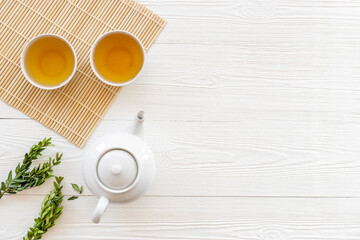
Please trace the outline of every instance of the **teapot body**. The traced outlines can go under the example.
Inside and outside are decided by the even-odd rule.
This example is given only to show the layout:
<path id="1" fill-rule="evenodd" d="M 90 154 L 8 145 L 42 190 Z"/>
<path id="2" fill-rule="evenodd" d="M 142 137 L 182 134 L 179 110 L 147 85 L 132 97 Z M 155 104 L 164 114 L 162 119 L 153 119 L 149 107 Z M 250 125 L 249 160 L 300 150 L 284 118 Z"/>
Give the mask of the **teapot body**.
<path id="1" fill-rule="evenodd" d="M 86 153 L 84 162 L 83 173 L 87 187 L 98 197 L 104 196 L 111 202 L 123 203 L 133 201 L 142 195 L 153 181 L 155 171 L 155 167 L 152 152 L 142 139 L 132 134 L 125 132 L 121 132 L 117 133 L 111 133 L 104 136 L 94 142 L 90 147 Z M 134 181 L 123 189 L 114 189 L 107 186 L 100 180 L 97 168 L 103 155 L 116 150 L 125 151 L 133 156 L 137 166 L 137 172 Z"/>
<path id="2" fill-rule="evenodd" d="M 119 203 L 126 203 L 137 199 L 145 192 L 152 182 L 155 174 L 155 167 L 153 155 L 150 149 L 141 137 L 143 134 L 142 127 L 144 112 L 139 112 L 133 124 L 129 127 L 127 132 L 117 132 L 108 134 L 98 139 L 92 144 L 88 148 L 85 154 L 83 164 L 83 174 L 87 187 L 100 199 L 94 213 L 93 222 L 98 223 L 102 215 L 110 202 Z"/>

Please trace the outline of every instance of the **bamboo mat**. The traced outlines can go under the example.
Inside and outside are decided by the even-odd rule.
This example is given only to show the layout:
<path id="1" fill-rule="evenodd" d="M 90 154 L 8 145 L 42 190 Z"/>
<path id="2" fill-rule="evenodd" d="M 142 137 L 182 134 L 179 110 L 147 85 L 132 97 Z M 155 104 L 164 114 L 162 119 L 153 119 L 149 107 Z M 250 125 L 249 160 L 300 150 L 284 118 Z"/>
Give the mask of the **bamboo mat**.
<path id="1" fill-rule="evenodd" d="M 0 98 L 5 102 L 16 108 L 44 125 L 60 134 L 79 147 L 83 147 L 89 137 L 119 92 L 120 88 L 107 85 L 98 80 L 90 68 L 89 54 L 92 43 L 103 33 L 116 29 L 127 31 L 137 36 L 147 51 L 165 26 L 166 22 L 142 5 L 131 0 L 0 0 Z M 55 90 L 41 90 L 28 83 L 22 73 L 20 67 L 21 52 L 26 44 L 31 38 L 43 33 L 53 33 L 64 37 L 73 45 L 77 54 L 78 66 L 75 76 L 66 86 Z"/>

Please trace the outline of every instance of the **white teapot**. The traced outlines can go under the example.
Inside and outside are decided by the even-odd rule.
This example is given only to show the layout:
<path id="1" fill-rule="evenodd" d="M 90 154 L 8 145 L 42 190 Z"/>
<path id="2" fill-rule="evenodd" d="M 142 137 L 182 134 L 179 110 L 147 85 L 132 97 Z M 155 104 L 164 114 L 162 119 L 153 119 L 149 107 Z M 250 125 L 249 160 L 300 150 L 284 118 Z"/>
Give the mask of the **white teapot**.
<path id="1" fill-rule="evenodd" d="M 92 220 L 95 224 L 99 222 L 109 203 L 109 202 L 124 203 L 134 200 L 141 196 L 152 182 L 154 177 L 155 167 L 152 152 L 142 139 L 143 135 L 143 130 L 144 112 L 140 111 L 137 115 L 135 121 L 128 128 L 125 132 L 121 132 L 111 133 L 104 136 L 95 141 L 86 151 L 83 166 L 83 172 L 86 185 L 92 192 L 100 198 L 94 213 Z"/>

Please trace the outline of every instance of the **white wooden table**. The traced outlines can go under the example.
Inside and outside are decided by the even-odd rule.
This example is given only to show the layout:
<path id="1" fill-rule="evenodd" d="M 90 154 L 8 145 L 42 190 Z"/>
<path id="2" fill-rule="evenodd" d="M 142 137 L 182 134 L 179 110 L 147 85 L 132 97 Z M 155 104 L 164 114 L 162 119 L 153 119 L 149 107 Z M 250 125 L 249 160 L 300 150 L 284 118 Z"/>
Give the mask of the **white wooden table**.
<path id="1" fill-rule="evenodd" d="M 143 76 L 136 83 L 124 88 L 91 138 L 90 143 L 101 135 L 124 128 L 131 121 L 138 110 L 146 111 L 146 139 L 156 155 L 157 173 L 155 182 L 144 198 L 127 205 L 110 205 L 99 226 L 92 224 L 90 219 L 97 200 L 88 190 L 75 201 L 64 201 L 64 212 L 57 225 L 43 238 L 52 240 L 75 239 L 144 239 L 269 240 L 360 239 L 360 1 L 300 0 L 141 0 L 144 4 L 167 20 L 168 25 L 149 53 L 148 62 Z M 34 141 L 50 135 L 57 147 L 46 152 L 64 151 L 63 162 L 54 173 L 65 177 L 65 195 L 74 195 L 69 183 L 85 184 L 82 177 L 82 157 L 84 150 L 80 150 L 58 135 L 4 103 L 0 103 L 0 176 L 3 180 L 10 169 L 14 168 Z M 41 187 L 12 196 L 6 196 L 0 200 L 0 240 L 19 239 L 33 223 L 38 214 L 43 197 L 51 188 L 51 180 Z"/>

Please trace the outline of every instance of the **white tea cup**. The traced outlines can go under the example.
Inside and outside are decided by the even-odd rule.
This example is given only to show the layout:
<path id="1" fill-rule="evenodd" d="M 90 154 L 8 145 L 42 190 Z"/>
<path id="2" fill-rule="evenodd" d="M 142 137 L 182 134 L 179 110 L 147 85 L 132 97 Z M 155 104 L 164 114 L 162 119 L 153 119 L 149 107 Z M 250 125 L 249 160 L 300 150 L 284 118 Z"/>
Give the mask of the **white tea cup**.
<path id="1" fill-rule="evenodd" d="M 72 79 L 75 74 L 77 66 L 77 62 L 75 50 L 69 42 L 64 38 L 58 35 L 52 34 L 43 34 L 31 39 L 26 45 L 21 56 L 21 69 L 27 80 L 36 87 L 49 90 L 59 88 L 67 84 Z"/>
<path id="2" fill-rule="evenodd" d="M 105 83 L 114 86 L 124 86 L 136 80 L 143 70 L 145 59 L 145 50 L 142 44 L 138 38 L 129 32 L 118 30 L 105 33 L 96 40 L 92 46 L 90 54 L 90 61 L 92 69 L 98 78 Z"/>

